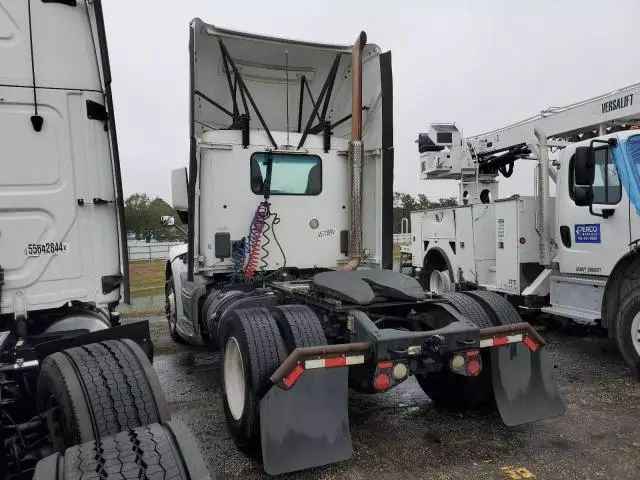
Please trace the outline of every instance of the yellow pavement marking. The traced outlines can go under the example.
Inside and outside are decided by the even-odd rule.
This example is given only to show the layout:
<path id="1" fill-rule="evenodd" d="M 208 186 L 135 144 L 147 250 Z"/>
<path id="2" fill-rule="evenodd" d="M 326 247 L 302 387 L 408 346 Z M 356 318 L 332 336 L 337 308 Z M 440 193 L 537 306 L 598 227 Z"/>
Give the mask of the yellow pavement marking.
<path id="1" fill-rule="evenodd" d="M 500 469 L 505 476 L 506 479 L 511 480 L 534 479 L 536 478 L 535 474 L 526 468 L 521 466 L 507 466 Z"/>

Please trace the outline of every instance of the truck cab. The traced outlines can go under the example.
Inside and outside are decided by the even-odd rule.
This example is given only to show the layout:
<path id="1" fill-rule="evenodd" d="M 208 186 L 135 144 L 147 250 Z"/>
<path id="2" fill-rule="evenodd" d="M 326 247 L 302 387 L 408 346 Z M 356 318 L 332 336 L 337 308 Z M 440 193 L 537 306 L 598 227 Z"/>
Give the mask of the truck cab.
<path id="1" fill-rule="evenodd" d="M 101 4 L 89 2 L 29 2 L 18 0 L 0 0 L 0 148 L 2 152 L 0 180 L 0 324 L 10 325 L 15 320 L 26 320 L 35 333 L 69 328 L 106 329 L 116 317 L 114 311 L 122 296 L 128 299 L 128 266 L 120 169 L 110 84 L 111 80 Z"/>
<path id="2" fill-rule="evenodd" d="M 541 351 L 544 340 L 497 296 L 431 298 L 414 278 L 392 271 L 393 162 L 391 54 L 368 42 L 363 31 L 350 47 L 282 39 L 225 30 L 195 19 L 191 24 L 191 154 L 189 167 L 172 171 L 173 205 L 188 225 L 188 244 L 171 249 L 166 266 L 167 319 L 173 340 L 221 349 L 221 393 L 230 434 L 240 448 L 261 453 L 265 472 L 274 475 L 344 460 L 352 455 L 347 406 L 348 387 L 367 393 L 385 392 L 414 375 L 431 398 L 444 404 L 467 403 L 469 409 L 487 401 L 494 402 L 508 426 L 562 414 L 565 408 Z M 490 355 L 493 372 L 478 378 Z M 515 376 L 529 379 L 524 387 Z"/>
<path id="3" fill-rule="evenodd" d="M 167 280 L 173 293 L 168 296 L 168 309 L 175 307 L 175 334 L 196 343 L 216 340 L 198 300 L 217 282 L 254 282 L 266 277 L 273 280 L 288 276 L 303 278 L 317 272 L 342 266 L 349 262 L 351 206 L 353 194 L 361 198 L 361 241 L 357 248 L 363 268 L 392 267 L 391 210 L 381 207 L 392 195 L 392 149 L 384 143 L 392 141 L 390 120 L 382 121 L 391 115 L 390 94 L 383 96 L 380 79 L 390 55 L 371 43 L 362 48 L 362 140 L 364 160 L 355 194 L 350 181 L 349 140 L 351 133 L 351 93 L 352 89 L 351 46 L 315 44 L 228 31 L 195 19 L 190 25 L 191 81 L 191 159 L 189 167 L 172 171 L 173 205 L 188 223 L 188 244 L 173 249 L 167 261 Z"/>
<path id="4" fill-rule="evenodd" d="M 640 234 L 637 214 L 621 181 L 610 147 L 606 142 L 613 139 L 623 143 L 640 133 L 632 130 L 598 137 L 593 144 L 595 151 L 594 162 L 593 201 L 588 205 L 582 204 L 576 197 L 575 187 L 576 150 L 592 146 L 593 138 L 567 146 L 560 154 L 556 193 L 557 204 L 555 237 L 558 241 L 558 260 L 560 274 L 584 274 L 598 276 L 608 276 L 619 259 L 631 250 L 632 243 Z"/>
<path id="5" fill-rule="evenodd" d="M 597 137 L 572 144 L 562 151 L 559 164 L 557 189 L 556 234 L 558 241 L 557 269 L 549 275 L 550 305 L 542 309 L 547 312 L 570 318 L 578 323 L 589 324 L 594 323 L 606 328 L 633 372 L 640 376 L 640 295 L 637 271 L 640 262 L 637 249 L 640 227 L 636 166 L 640 158 L 640 133 L 635 129 Z"/>

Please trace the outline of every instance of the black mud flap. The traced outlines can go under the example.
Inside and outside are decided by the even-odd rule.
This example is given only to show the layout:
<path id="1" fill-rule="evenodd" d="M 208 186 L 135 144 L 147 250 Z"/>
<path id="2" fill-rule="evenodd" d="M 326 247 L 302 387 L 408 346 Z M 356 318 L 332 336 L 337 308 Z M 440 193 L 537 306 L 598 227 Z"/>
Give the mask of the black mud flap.
<path id="1" fill-rule="evenodd" d="M 342 461 L 352 457 L 352 447 L 348 419 L 348 368 L 311 369 L 305 371 L 289 391 L 274 385 L 260 402 L 260 420 L 263 467 L 266 473 L 274 475 Z"/>
<path id="2" fill-rule="evenodd" d="M 509 426 L 513 426 L 562 415 L 565 411 L 564 403 L 560 395 L 556 381 L 553 377 L 552 366 L 544 350 L 539 348 L 533 353 L 524 343 L 514 343 L 508 346 L 491 349 L 492 374 L 495 397 L 499 412 L 505 424 Z"/>

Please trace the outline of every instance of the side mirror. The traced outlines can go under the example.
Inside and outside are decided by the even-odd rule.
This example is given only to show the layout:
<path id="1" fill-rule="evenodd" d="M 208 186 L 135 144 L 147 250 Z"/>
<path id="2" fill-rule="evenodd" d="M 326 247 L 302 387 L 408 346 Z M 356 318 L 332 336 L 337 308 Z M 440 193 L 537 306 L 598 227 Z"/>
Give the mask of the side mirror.
<path id="1" fill-rule="evenodd" d="M 161 221 L 161 225 L 170 227 L 175 226 L 175 218 L 172 216 L 161 216 L 160 221 Z"/>
<path id="2" fill-rule="evenodd" d="M 591 185 L 575 185 L 573 190 L 574 196 L 574 202 L 576 206 L 591 206 L 594 196 L 593 189 Z"/>
<path id="3" fill-rule="evenodd" d="M 188 184 L 187 171 L 186 166 L 182 168 L 171 170 L 172 203 L 182 222 L 186 224 L 188 223 L 188 212 L 189 208 L 188 193 Z"/>
<path id="4" fill-rule="evenodd" d="M 578 147 L 575 152 L 574 163 L 574 171 L 575 185 L 583 186 L 586 185 L 593 185 L 595 177 L 595 150 L 591 147 Z"/>

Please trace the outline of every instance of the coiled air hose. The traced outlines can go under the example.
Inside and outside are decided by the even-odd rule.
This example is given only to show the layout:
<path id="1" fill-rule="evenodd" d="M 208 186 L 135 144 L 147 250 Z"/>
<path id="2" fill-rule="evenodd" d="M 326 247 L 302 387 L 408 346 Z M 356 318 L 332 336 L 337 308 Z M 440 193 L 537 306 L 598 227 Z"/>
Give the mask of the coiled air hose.
<path id="1" fill-rule="evenodd" d="M 261 259 L 261 247 L 262 237 L 267 218 L 270 216 L 268 202 L 265 201 L 260 203 L 256 210 L 250 227 L 249 238 L 249 251 L 246 265 L 243 272 L 245 279 L 252 280 L 258 270 Z"/>

